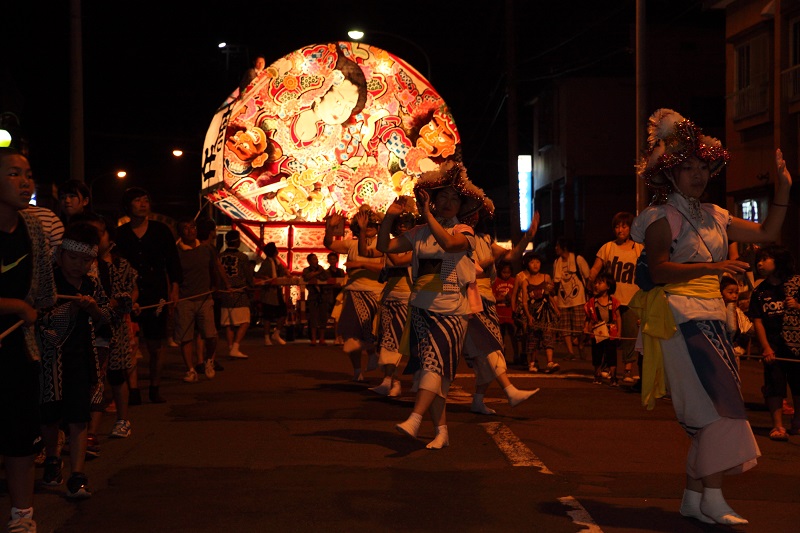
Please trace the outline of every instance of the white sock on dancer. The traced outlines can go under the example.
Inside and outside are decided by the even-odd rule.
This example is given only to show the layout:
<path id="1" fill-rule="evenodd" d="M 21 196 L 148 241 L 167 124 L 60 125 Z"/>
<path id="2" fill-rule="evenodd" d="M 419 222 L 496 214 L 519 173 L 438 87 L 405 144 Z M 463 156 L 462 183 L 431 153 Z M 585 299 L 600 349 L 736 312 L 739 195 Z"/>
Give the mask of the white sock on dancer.
<path id="1" fill-rule="evenodd" d="M 486 406 L 484 402 L 484 394 L 479 394 L 475 393 L 477 394 L 473 394 L 471 408 L 470 406 L 470 411 L 477 414 L 491 415 L 495 415 L 496 411 Z"/>
<path id="2" fill-rule="evenodd" d="M 700 504 L 703 494 L 704 493 L 685 489 L 684 492 L 679 512 L 683 517 L 694 518 L 704 523 L 716 523 L 713 519 L 703 514 L 703 513 L 700 509 Z"/>
<path id="3" fill-rule="evenodd" d="M 422 416 L 416 413 L 412 413 L 406 421 L 402 423 L 396 425 L 396 429 L 401 433 L 409 436 L 416 439 L 422 420 Z"/>
<path id="4" fill-rule="evenodd" d="M 445 447 L 449 446 L 449 437 L 448 430 L 446 425 L 441 425 L 436 428 L 436 437 L 428 444 L 426 446 L 427 449 L 441 449 Z"/>
<path id="5" fill-rule="evenodd" d="M 380 395 L 386 396 L 390 393 L 392 385 L 392 380 L 391 376 L 386 376 L 383 380 L 381 384 L 375 387 L 368 389 Z"/>
<path id="6" fill-rule="evenodd" d="M 711 518 L 717 523 L 727 525 L 739 525 L 748 524 L 749 522 L 734 511 L 727 503 L 722 493 L 722 490 L 718 488 L 704 488 L 700 504 L 700 509 L 703 514 Z"/>
<path id="7" fill-rule="evenodd" d="M 513 385 L 508 385 L 504 390 L 509 402 L 511 407 L 515 407 L 535 394 L 540 390 L 539 388 L 532 390 L 527 390 L 523 391 L 518 389 Z"/>

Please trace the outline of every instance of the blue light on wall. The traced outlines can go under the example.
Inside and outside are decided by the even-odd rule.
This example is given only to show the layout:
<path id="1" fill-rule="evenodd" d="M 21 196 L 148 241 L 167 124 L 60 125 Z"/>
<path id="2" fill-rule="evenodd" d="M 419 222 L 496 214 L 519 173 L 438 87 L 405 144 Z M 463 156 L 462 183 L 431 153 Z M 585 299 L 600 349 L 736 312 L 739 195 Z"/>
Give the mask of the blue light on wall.
<path id="1" fill-rule="evenodd" d="M 529 227 L 532 216 L 532 159 L 531 155 L 518 155 L 518 178 L 520 227 L 521 231 L 527 231 Z"/>

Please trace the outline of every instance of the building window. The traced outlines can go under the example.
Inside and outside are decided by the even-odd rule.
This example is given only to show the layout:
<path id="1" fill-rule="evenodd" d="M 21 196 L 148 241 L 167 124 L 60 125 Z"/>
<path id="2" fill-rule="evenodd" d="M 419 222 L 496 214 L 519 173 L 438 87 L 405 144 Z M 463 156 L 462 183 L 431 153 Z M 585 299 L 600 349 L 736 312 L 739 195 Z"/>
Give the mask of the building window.
<path id="1" fill-rule="evenodd" d="M 782 72 L 783 92 L 787 101 L 792 102 L 800 100 L 800 18 L 795 18 L 789 24 L 789 42 L 788 46 L 789 68 Z"/>
<path id="2" fill-rule="evenodd" d="M 735 81 L 734 104 L 734 119 L 739 119 L 767 111 L 769 102 L 769 61 L 768 36 L 764 34 L 737 45 L 735 49 Z"/>
<path id="3" fill-rule="evenodd" d="M 759 204 L 758 200 L 754 199 L 747 199 L 740 202 L 741 218 L 755 223 L 760 223 L 760 217 Z"/>

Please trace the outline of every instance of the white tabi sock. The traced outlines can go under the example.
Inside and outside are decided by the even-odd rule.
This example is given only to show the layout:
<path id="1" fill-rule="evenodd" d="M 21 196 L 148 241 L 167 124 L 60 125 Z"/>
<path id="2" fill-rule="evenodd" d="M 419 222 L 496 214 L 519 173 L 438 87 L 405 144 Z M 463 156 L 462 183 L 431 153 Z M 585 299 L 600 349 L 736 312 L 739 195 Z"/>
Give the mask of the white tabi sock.
<path id="1" fill-rule="evenodd" d="M 513 385 L 508 385 L 504 390 L 509 402 L 511 407 L 515 407 L 535 394 L 540 390 L 539 388 L 532 390 L 527 390 L 523 391 L 518 389 Z"/>
<path id="2" fill-rule="evenodd" d="M 391 376 L 388 376 L 383 379 L 382 383 L 378 386 L 368 389 L 380 395 L 387 396 L 391 389 L 392 384 L 392 380 Z"/>
<path id="3" fill-rule="evenodd" d="M 441 425 L 436 428 L 436 437 L 428 444 L 426 446 L 427 449 L 441 449 L 445 447 L 449 446 L 449 437 L 448 430 L 446 425 Z"/>
<path id="4" fill-rule="evenodd" d="M 679 512 L 683 517 L 694 518 L 704 523 L 715 523 L 713 519 L 703 514 L 700 508 L 700 504 L 703 493 L 685 489 L 684 492 Z"/>
<path id="5" fill-rule="evenodd" d="M 496 411 L 486 406 L 484 402 L 484 394 L 473 394 L 472 403 L 470 409 L 471 412 L 478 414 L 491 415 L 495 415 Z"/>
<path id="6" fill-rule="evenodd" d="M 32 519 L 34 507 L 22 508 L 11 507 L 11 511 L 10 516 L 11 520 L 16 520 L 21 518 L 25 518 Z"/>
<path id="7" fill-rule="evenodd" d="M 412 413 L 406 421 L 402 423 L 396 425 L 396 429 L 401 433 L 409 436 L 413 438 L 417 438 L 418 431 L 420 426 L 422 422 L 422 416 L 416 413 Z"/>
<path id="8" fill-rule="evenodd" d="M 727 503 L 722 493 L 722 490 L 718 488 L 704 488 L 700 504 L 700 509 L 704 515 L 709 517 L 719 524 L 730 525 L 739 525 L 748 524 L 749 522 L 736 513 Z"/>

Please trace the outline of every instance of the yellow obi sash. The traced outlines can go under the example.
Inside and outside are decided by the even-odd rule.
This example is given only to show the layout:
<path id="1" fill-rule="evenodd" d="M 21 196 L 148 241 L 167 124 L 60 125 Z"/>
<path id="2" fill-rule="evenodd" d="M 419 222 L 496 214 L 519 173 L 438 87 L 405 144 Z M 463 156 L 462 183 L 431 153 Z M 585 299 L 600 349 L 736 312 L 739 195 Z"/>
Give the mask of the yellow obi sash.
<path id="1" fill-rule="evenodd" d="M 423 291 L 440 293 L 444 292 L 442 279 L 440 275 L 435 273 L 421 275 L 413 284 L 412 291 L 415 292 Z"/>
<path id="2" fill-rule="evenodd" d="M 667 294 L 707 299 L 720 298 L 719 279 L 716 275 L 708 275 L 685 282 L 658 286 L 649 291 L 639 290 L 628 305 L 638 313 L 640 319 L 643 345 L 643 364 L 641 380 L 642 390 L 642 405 L 651 411 L 654 407 L 656 399 L 665 396 L 666 390 L 661 340 L 671 338 L 677 330 L 673 314 L 668 302 Z"/>

